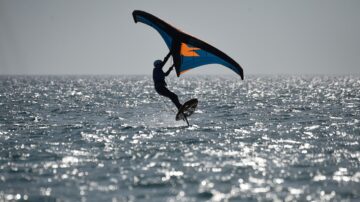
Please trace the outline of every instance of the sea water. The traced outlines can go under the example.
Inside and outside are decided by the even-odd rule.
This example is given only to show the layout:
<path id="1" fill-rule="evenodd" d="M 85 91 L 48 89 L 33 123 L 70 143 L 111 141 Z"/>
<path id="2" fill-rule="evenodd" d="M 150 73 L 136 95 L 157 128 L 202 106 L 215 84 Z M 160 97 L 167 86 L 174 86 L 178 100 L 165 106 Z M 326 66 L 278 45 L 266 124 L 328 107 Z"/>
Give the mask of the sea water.
<path id="1" fill-rule="evenodd" d="M 235 76 L 187 76 L 168 79 L 168 88 L 178 94 L 182 103 L 191 98 L 198 98 L 199 102 L 197 110 L 189 119 L 191 126 L 187 127 L 185 121 L 175 121 L 175 108 L 169 99 L 157 95 L 150 76 L 0 76 L 0 200 L 59 201 L 262 201 L 360 201 L 360 75 L 339 76 L 333 75 L 301 76 L 289 75 L 278 76 L 264 75 L 246 76 L 244 81 Z"/>

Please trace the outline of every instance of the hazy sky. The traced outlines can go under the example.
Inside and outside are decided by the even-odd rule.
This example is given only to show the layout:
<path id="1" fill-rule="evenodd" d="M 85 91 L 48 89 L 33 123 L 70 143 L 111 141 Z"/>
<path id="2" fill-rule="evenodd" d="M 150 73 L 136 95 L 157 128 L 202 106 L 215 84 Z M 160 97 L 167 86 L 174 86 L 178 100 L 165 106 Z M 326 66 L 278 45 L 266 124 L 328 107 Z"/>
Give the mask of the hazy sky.
<path id="1" fill-rule="evenodd" d="M 133 10 L 137 9 L 146 11 L 159 17 L 186 32 L 212 44 L 237 61 L 244 69 L 245 74 L 263 73 L 267 74 L 332 73 L 360 73 L 360 0 L 232 0 L 217 1 L 205 0 L 184 0 L 180 1 L 158 0 L 117 0 L 0 0 L 0 74 L 151 74 L 153 61 L 158 58 L 163 58 L 168 51 L 166 46 L 159 34 L 148 26 L 140 23 L 135 24 L 131 15 Z M 207 65 L 191 71 L 193 73 L 233 73 L 226 68 L 218 65 Z"/>

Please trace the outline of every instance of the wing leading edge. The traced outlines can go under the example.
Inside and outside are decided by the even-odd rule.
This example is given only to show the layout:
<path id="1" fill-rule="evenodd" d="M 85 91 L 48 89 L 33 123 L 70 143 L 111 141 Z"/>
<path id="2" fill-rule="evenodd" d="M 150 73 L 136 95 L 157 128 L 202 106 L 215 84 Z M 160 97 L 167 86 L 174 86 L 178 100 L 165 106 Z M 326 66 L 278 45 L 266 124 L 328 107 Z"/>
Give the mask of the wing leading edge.
<path id="1" fill-rule="evenodd" d="M 135 22 L 141 22 L 150 26 L 157 30 L 162 37 L 168 47 L 171 51 L 173 57 L 176 70 L 177 76 L 179 76 L 187 71 L 200 66 L 208 64 L 220 64 L 225 66 L 229 68 L 239 75 L 243 80 L 243 70 L 241 66 L 234 60 L 224 53 L 218 49 L 201 40 L 196 38 L 181 31 L 153 15 L 143 11 L 135 10 L 133 13 L 133 17 Z"/>

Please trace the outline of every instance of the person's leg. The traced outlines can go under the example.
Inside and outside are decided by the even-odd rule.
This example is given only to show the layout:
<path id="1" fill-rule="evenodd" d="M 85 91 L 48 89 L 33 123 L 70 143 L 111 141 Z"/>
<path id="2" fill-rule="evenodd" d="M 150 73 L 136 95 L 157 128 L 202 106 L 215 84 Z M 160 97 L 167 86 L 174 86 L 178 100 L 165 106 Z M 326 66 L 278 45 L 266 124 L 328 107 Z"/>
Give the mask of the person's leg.
<path id="1" fill-rule="evenodd" d="M 181 103 L 180 103 L 177 95 L 169 90 L 165 87 L 159 87 L 161 88 L 156 88 L 156 90 L 160 95 L 170 98 L 174 104 L 175 104 L 178 109 L 180 109 L 181 105 Z"/>
<path id="2" fill-rule="evenodd" d="M 174 93 L 168 90 L 169 92 L 169 96 L 168 96 L 176 106 L 179 110 L 181 106 L 182 106 L 180 102 L 179 101 L 178 96 Z"/>

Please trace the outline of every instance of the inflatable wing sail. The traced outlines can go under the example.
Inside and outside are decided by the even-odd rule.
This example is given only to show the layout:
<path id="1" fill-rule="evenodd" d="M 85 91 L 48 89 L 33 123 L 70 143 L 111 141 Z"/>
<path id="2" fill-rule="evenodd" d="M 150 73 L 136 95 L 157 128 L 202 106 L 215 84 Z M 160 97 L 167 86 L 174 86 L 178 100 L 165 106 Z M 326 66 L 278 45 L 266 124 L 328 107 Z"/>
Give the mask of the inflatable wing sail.
<path id="1" fill-rule="evenodd" d="M 143 11 L 135 10 L 133 13 L 133 17 L 135 22 L 141 22 L 148 25 L 157 30 L 164 40 L 166 44 L 170 50 L 173 57 L 176 70 L 178 76 L 187 71 L 193 68 L 208 64 L 220 64 L 225 66 L 229 68 L 239 75 L 243 80 L 243 70 L 239 64 L 223 52 L 201 40 L 196 38 L 181 31 L 160 19 L 150 14 Z"/>

